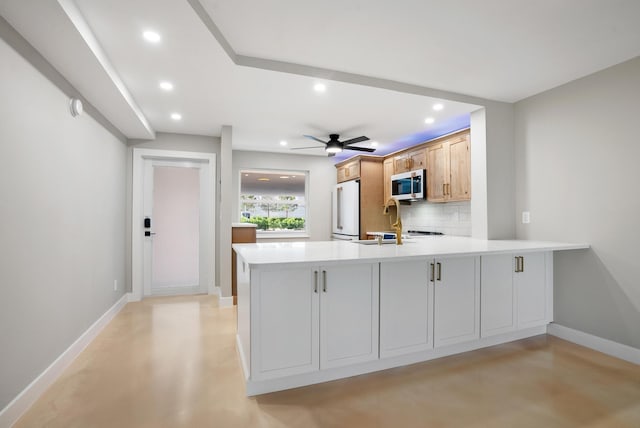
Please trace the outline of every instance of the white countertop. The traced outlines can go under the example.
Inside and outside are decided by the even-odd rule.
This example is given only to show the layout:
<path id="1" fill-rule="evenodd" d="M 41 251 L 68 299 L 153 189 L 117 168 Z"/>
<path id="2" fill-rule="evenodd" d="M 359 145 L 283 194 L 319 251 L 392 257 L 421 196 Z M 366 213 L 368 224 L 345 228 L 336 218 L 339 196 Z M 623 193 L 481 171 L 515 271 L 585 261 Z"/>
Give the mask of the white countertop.
<path id="1" fill-rule="evenodd" d="M 590 245 L 582 243 L 577 244 L 539 241 L 517 240 L 484 240 L 465 237 L 443 236 L 427 236 L 408 239 L 400 247 L 394 244 L 376 245 L 363 245 L 348 241 L 279 242 L 250 244 L 233 244 L 233 249 L 252 267 L 274 264 L 309 263 L 331 263 L 355 261 L 370 262 L 389 260 L 405 260 L 429 256 L 436 257 L 473 255 L 544 251 L 587 249 Z"/>

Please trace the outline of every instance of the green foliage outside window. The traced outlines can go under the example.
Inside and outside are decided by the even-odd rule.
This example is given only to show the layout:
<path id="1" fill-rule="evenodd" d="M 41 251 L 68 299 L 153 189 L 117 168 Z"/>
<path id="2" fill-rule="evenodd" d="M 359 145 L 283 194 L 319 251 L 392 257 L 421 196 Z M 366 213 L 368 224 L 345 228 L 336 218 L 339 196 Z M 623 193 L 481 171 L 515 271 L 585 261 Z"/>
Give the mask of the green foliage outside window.
<path id="1" fill-rule="evenodd" d="M 304 230 L 305 222 L 305 218 L 295 217 L 271 217 L 271 218 L 260 216 L 255 216 L 250 218 L 242 217 L 241 221 L 244 223 L 249 223 L 256 224 L 258 230 Z"/>

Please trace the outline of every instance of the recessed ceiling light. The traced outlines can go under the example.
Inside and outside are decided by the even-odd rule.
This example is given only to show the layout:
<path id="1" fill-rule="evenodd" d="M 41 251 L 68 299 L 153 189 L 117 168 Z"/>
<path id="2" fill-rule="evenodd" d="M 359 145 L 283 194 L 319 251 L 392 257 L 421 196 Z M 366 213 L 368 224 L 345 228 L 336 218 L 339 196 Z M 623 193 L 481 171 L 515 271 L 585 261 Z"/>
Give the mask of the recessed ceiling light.
<path id="1" fill-rule="evenodd" d="M 154 31 L 148 30 L 143 32 L 143 37 L 148 41 L 152 43 L 156 43 L 160 42 L 161 38 L 160 34 Z"/>
<path id="2" fill-rule="evenodd" d="M 166 90 L 164 91 L 169 91 L 173 90 L 174 87 L 172 83 L 168 81 L 161 81 L 159 85 L 161 89 Z"/>
<path id="3" fill-rule="evenodd" d="M 286 146 L 288 144 L 287 141 L 283 140 L 281 140 L 280 143 L 281 146 Z"/>
<path id="4" fill-rule="evenodd" d="M 314 90 L 317 92 L 325 92 L 326 90 L 326 85 L 322 83 L 316 83 L 314 86 Z"/>
<path id="5" fill-rule="evenodd" d="M 431 124 L 435 122 L 435 119 L 431 117 L 429 117 L 425 119 L 425 123 L 427 124 Z"/>
<path id="6" fill-rule="evenodd" d="M 262 177 L 257 179 L 259 180 L 257 181 L 270 181 L 270 179 L 269 178 Z"/>
<path id="7" fill-rule="evenodd" d="M 433 106 L 433 110 L 439 111 L 443 109 L 444 108 L 443 104 L 439 103 L 438 104 L 434 104 Z"/>
<path id="8" fill-rule="evenodd" d="M 171 119 L 178 121 L 182 119 L 182 115 L 178 113 L 172 113 L 170 117 L 171 117 Z"/>
<path id="9" fill-rule="evenodd" d="M 245 174 L 245 177 L 248 177 L 249 175 L 250 174 Z"/>

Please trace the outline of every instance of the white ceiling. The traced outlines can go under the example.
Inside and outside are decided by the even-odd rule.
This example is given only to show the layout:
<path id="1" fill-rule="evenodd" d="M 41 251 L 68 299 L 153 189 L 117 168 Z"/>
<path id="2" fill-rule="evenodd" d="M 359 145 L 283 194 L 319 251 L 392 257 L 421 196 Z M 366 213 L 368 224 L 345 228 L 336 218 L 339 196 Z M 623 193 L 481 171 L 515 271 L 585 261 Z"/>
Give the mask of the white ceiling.
<path id="1" fill-rule="evenodd" d="M 640 55 L 640 0 L 449 0 L 327 0 L 319 1 L 279 0 L 263 1 L 241 0 L 199 0 L 237 54 L 278 60 L 395 80 L 495 100 L 513 102 Z"/>
<path id="2" fill-rule="evenodd" d="M 325 79 L 327 91 L 321 95 L 313 91 L 316 78 L 236 65 L 187 1 L 69 0 L 6 0 L 0 3 L 0 13 L 115 125 L 130 138 L 153 138 L 153 131 L 220 136 L 221 125 L 233 125 L 233 149 L 279 151 L 316 144 L 301 135 L 310 134 L 326 140 L 329 133 L 339 133 L 344 140 L 364 134 L 379 143 L 378 155 L 458 128 L 479 105 L 456 102 Z M 244 0 L 200 0 L 203 7 L 237 54 L 360 74 L 493 99 L 514 101 L 640 54 L 640 26 L 635 25 L 640 14 L 640 2 L 577 0 L 527 2 L 510 0 L 476 1 L 342 1 L 304 2 L 289 0 L 252 2 Z M 162 34 L 162 42 L 153 46 L 142 39 L 141 32 L 151 28 Z M 170 94 L 158 89 L 159 80 L 170 80 L 176 87 Z M 171 112 L 180 112 L 184 119 L 178 123 L 169 118 Z M 446 106 L 439 112 L 431 110 L 436 101 Z M 305 150 L 294 153 L 323 154 L 322 150 Z M 433 126 L 423 123 L 427 116 L 435 117 Z M 279 146 L 282 139 L 289 143 L 286 147 Z"/>

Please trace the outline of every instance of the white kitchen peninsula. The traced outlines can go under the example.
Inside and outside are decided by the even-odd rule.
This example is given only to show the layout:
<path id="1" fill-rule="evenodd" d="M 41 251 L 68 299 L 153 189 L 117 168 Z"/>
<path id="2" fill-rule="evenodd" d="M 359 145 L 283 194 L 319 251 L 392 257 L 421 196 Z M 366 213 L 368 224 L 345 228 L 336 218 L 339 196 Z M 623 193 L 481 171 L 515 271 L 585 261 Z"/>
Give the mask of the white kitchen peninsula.
<path id="1" fill-rule="evenodd" d="M 327 381 L 432 359 L 545 333 L 553 314 L 553 251 L 586 249 L 589 245 L 548 242 L 480 240 L 470 238 L 438 236 L 409 239 L 403 245 L 366 245 L 341 241 L 319 242 L 241 244 L 232 245 L 238 255 L 238 325 L 237 344 L 246 380 L 247 396 Z"/>

